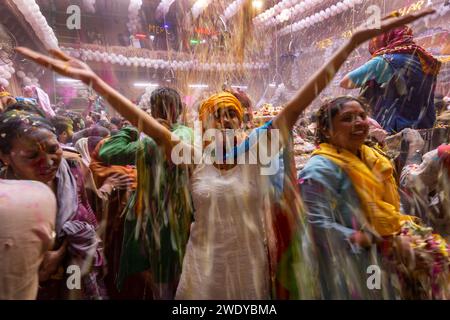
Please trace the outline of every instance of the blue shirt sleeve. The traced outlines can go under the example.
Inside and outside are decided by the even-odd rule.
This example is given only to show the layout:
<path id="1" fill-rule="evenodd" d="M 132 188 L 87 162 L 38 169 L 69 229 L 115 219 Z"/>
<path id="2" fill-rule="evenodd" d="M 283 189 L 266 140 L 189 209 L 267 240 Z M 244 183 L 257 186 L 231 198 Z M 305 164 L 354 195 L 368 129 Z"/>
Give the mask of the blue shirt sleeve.
<path id="1" fill-rule="evenodd" d="M 392 78 L 394 71 L 387 61 L 382 57 L 379 56 L 372 59 L 366 63 L 362 66 L 352 71 L 348 75 L 352 82 L 359 87 L 363 85 L 370 80 L 374 80 L 380 84 L 388 82 Z"/>
<path id="2" fill-rule="evenodd" d="M 343 185 L 341 177 L 341 173 L 337 166 L 327 159 L 321 156 L 313 156 L 308 162 L 303 170 L 299 173 L 299 187 L 303 202 L 305 207 L 307 219 L 315 238 L 323 244 L 330 243 L 345 243 L 350 250 L 355 254 L 360 253 L 362 249 L 358 245 L 351 243 L 350 238 L 356 230 L 349 226 L 349 221 L 348 216 L 353 214 L 349 209 L 351 204 L 345 209 L 339 204 L 346 200 L 342 196 L 340 189 Z M 347 219 L 347 225 L 344 224 Z"/>

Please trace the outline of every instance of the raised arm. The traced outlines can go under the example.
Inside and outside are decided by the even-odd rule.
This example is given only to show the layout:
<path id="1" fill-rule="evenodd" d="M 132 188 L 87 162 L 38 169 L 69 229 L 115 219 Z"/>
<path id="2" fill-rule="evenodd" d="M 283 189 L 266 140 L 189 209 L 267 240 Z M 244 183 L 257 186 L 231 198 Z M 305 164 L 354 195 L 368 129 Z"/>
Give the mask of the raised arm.
<path id="1" fill-rule="evenodd" d="M 79 80 L 92 87 L 95 91 L 106 99 L 116 111 L 129 121 L 133 125 L 146 134 L 154 139 L 156 143 L 164 148 L 167 155 L 170 155 L 172 148 L 180 141 L 170 131 L 147 113 L 136 106 L 132 102 L 110 86 L 100 78 L 97 74 L 92 71 L 88 65 L 81 61 L 73 58 L 58 50 L 49 50 L 54 57 L 46 56 L 24 47 L 17 47 L 16 50 L 29 59 L 41 65 L 65 76 Z"/>
<path id="2" fill-rule="evenodd" d="M 334 54 L 332 58 L 319 69 L 297 93 L 291 101 L 289 101 L 285 107 L 274 120 L 274 126 L 282 131 L 283 136 L 286 137 L 296 122 L 301 113 L 306 109 L 321 92 L 331 81 L 339 69 L 346 60 L 353 50 L 363 43 L 378 35 L 396 27 L 410 23 L 420 18 L 435 12 L 433 9 L 428 9 L 415 14 L 412 14 L 397 18 L 390 18 L 381 22 L 381 27 L 378 29 L 361 28 L 353 33 L 352 37 Z"/>

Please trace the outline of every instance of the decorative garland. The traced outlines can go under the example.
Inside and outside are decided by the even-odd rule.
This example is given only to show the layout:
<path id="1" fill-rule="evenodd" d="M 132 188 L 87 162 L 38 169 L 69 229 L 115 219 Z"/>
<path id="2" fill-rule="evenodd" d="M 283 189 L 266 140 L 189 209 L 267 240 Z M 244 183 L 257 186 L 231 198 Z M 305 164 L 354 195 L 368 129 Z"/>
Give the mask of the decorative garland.
<path id="1" fill-rule="evenodd" d="M 130 3 L 128 9 L 128 15 L 129 21 L 127 24 L 128 29 L 130 34 L 134 34 L 138 31 L 140 23 L 139 12 L 141 8 L 142 4 L 142 0 L 130 0 Z"/>
<path id="2" fill-rule="evenodd" d="M 288 20 L 295 15 L 308 11 L 312 8 L 317 4 L 322 2 L 322 0 L 284 0 L 254 18 L 254 22 L 255 26 L 263 28 L 266 27 L 271 27 Z"/>
<path id="3" fill-rule="evenodd" d="M 158 16 L 162 16 L 164 17 L 169 11 L 171 5 L 172 5 L 175 0 L 161 0 L 161 1 L 158 6 L 156 10 Z"/>
<path id="4" fill-rule="evenodd" d="M 213 63 L 201 63 L 196 60 L 176 61 L 170 61 L 159 59 L 153 59 L 138 57 L 126 57 L 122 55 L 118 54 L 87 49 L 76 49 L 69 47 L 62 47 L 61 49 L 68 54 L 76 58 L 80 58 L 85 61 L 92 61 L 115 64 L 124 65 L 130 67 L 143 67 L 157 69 L 171 69 L 183 71 L 233 71 L 241 68 L 255 70 L 269 69 L 269 63 L 265 62 L 246 62 L 242 64 L 232 63 Z"/>
<path id="5" fill-rule="evenodd" d="M 362 4 L 363 0 L 344 0 L 334 5 L 331 6 L 326 9 L 309 16 L 303 19 L 285 27 L 277 33 L 280 37 L 291 32 L 296 32 L 310 27 L 320 22 L 322 22 L 352 8 L 358 4 Z"/>
<path id="6" fill-rule="evenodd" d="M 27 21 L 31 26 L 33 30 L 44 45 L 48 49 L 54 49 L 58 47 L 58 41 L 52 28 L 48 24 L 46 19 L 42 13 L 39 6 L 35 0 L 12 0 Z"/>
<path id="7" fill-rule="evenodd" d="M 225 19 L 223 20 L 228 20 L 232 18 L 238 11 L 244 3 L 247 0 L 235 0 L 226 8 L 223 15 L 221 16 Z"/>
<path id="8" fill-rule="evenodd" d="M 83 0 L 83 4 L 85 9 L 90 13 L 95 13 L 96 9 L 95 11 L 95 4 L 96 0 Z"/>
<path id="9" fill-rule="evenodd" d="M 22 86 L 28 86 L 33 85 L 39 87 L 40 87 L 39 80 L 33 73 L 24 74 L 26 73 L 23 71 L 18 71 L 16 74 L 18 78 L 22 81 Z"/>
<path id="10" fill-rule="evenodd" d="M 209 5 L 212 1 L 213 0 L 197 0 L 194 4 L 191 9 L 192 14 L 195 20 L 196 19 L 201 15 L 201 14 Z"/>
<path id="11" fill-rule="evenodd" d="M 9 80 L 15 72 L 15 69 L 13 68 L 13 64 L 10 60 L 7 64 L 1 65 L 0 66 L 0 86 L 4 87 L 5 88 L 9 86 Z"/>

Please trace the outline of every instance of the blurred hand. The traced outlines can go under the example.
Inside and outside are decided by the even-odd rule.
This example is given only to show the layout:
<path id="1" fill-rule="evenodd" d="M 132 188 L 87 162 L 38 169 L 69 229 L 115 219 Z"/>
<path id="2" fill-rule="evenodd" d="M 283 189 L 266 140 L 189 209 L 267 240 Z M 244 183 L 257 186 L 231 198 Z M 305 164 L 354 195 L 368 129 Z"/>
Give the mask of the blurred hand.
<path id="1" fill-rule="evenodd" d="M 39 281 L 43 282 L 48 280 L 51 276 L 57 272 L 63 258 L 65 254 L 67 245 L 67 241 L 65 241 L 61 247 L 57 250 L 51 251 L 47 251 L 44 256 L 44 258 L 40 266 L 39 271 Z"/>
<path id="2" fill-rule="evenodd" d="M 370 238 L 365 232 L 361 231 L 357 231 L 350 237 L 350 241 L 353 243 L 358 245 L 363 248 L 369 248 L 373 244 Z"/>
<path id="3" fill-rule="evenodd" d="M 358 46 L 363 43 L 373 38 L 390 30 L 415 21 L 421 18 L 431 14 L 435 13 L 435 9 L 426 9 L 416 13 L 410 14 L 400 17 L 395 17 L 386 19 L 381 21 L 380 29 L 374 28 L 367 28 L 366 22 L 356 30 L 353 34 L 351 39 L 352 43 Z"/>
<path id="4" fill-rule="evenodd" d="M 418 131 L 413 129 L 407 128 L 402 131 L 404 139 L 409 143 L 410 148 L 412 148 L 415 150 L 413 151 L 418 150 L 422 151 L 423 147 L 424 147 L 425 143 L 422 137 Z"/>
<path id="5" fill-rule="evenodd" d="M 373 129 L 372 128 L 369 132 L 369 136 L 373 137 L 377 141 L 380 143 L 383 143 L 385 140 L 388 134 L 385 130 L 377 128 Z"/>
<path id="6" fill-rule="evenodd" d="M 59 49 L 52 49 L 48 52 L 54 57 L 47 56 L 27 48 L 23 47 L 17 47 L 16 51 L 20 53 L 27 58 L 47 68 L 67 77 L 80 80 L 89 85 L 97 76 L 88 65 L 80 60 L 74 58 L 67 55 Z"/>
<path id="7" fill-rule="evenodd" d="M 129 189 L 131 186 L 135 181 L 133 178 L 128 175 L 124 174 L 116 173 L 107 178 L 104 183 L 103 185 L 109 185 L 114 189 Z"/>

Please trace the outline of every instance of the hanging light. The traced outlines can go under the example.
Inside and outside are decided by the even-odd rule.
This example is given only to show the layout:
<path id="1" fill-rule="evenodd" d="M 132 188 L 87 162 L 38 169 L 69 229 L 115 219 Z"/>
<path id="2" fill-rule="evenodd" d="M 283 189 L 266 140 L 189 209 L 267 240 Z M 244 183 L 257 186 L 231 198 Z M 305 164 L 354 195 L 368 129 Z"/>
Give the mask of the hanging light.
<path id="1" fill-rule="evenodd" d="M 253 0 L 252 3 L 253 8 L 255 8 L 257 10 L 261 10 L 263 6 L 264 5 L 262 0 Z"/>

